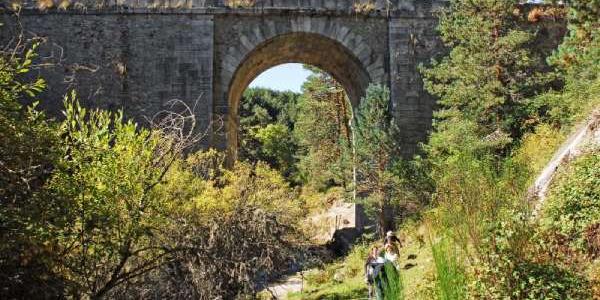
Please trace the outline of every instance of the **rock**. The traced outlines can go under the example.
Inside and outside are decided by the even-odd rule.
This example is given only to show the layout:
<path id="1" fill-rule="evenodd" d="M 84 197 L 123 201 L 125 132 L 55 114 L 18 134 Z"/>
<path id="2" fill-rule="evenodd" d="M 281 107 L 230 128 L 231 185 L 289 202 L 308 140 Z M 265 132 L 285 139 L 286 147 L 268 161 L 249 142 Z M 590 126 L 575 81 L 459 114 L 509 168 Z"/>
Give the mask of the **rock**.
<path id="1" fill-rule="evenodd" d="M 326 211 L 308 218 L 311 225 L 313 235 L 311 238 L 314 242 L 325 244 L 337 255 L 341 255 L 346 254 L 355 241 L 364 231 L 364 227 L 366 219 L 362 206 L 358 204 L 338 202 Z"/>
<path id="2" fill-rule="evenodd" d="M 344 281 L 344 275 L 339 271 L 334 274 L 333 279 L 334 281 L 340 283 Z"/>
<path id="3" fill-rule="evenodd" d="M 340 256 L 347 254 L 351 248 L 353 244 L 362 233 L 355 228 L 343 228 L 335 231 L 332 239 L 327 245 L 329 249 L 337 255 Z"/>

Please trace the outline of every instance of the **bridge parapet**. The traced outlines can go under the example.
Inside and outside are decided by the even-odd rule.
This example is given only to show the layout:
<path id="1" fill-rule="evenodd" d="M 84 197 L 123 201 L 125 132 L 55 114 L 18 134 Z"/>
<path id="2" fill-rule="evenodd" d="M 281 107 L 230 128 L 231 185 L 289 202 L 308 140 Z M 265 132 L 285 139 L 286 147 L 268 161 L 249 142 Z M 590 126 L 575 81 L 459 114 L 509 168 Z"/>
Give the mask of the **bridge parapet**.
<path id="1" fill-rule="evenodd" d="M 374 15 L 395 15 L 406 13 L 426 14 L 445 6 L 448 0 L 4 0 L 5 5 L 12 8 L 20 8 L 28 11 L 55 12 L 99 12 L 148 13 L 156 12 L 161 13 L 261 13 L 285 10 L 308 12 L 322 12 Z"/>

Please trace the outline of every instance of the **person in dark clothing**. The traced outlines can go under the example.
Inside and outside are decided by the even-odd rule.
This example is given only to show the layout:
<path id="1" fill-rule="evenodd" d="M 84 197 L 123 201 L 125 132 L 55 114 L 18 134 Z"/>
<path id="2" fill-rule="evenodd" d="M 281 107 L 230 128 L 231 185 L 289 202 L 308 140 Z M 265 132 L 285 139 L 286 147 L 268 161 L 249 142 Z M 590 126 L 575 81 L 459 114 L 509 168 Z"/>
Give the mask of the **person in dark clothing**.
<path id="1" fill-rule="evenodd" d="M 384 299 L 383 292 L 383 284 L 382 279 L 386 276 L 382 276 L 384 271 L 383 267 L 385 262 L 382 256 L 381 258 L 382 252 L 378 247 L 373 247 L 370 252 L 365 263 L 365 280 L 368 286 L 369 294 L 369 299 L 373 299 L 374 296 L 377 300 Z"/>

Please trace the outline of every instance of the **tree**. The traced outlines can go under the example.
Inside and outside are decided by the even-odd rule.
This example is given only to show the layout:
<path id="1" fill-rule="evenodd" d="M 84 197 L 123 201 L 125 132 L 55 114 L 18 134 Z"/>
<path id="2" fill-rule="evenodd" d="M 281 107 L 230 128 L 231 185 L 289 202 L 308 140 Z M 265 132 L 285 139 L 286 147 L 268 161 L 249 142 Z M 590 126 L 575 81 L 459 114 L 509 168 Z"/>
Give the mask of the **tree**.
<path id="1" fill-rule="evenodd" d="M 356 117 L 356 143 L 358 182 L 357 182 L 359 194 L 365 195 L 370 203 L 375 206 L 378 216 L 378 231 L 382 238 L 387 230 L 394 230 L 394 214 L 393 205 L 398 192 L 398 179 L 391 171 L 392 166 L 400 159 L 398 140 L 398 130 L 391 111 L 390 102 L 390 93 L 387 87 L 380 85 L 370 85 L 366 92 L 366 96 L 361 101 Z"/>
<path id="2" fill-rule="evenodd" d="M 289 177 L 293 176 L 293 172 L 295 171 L 295 159 L 294 155 L 297 147 L 289 128 L 279 123 L 277 124 L 269 124 L 265 127 L 258 129 L 254 137 L 262 144 L 261 152 L 279 169 L 284 176 Z"/>
<path id="3" fill-rule="evenodd" d="M 169 200 L 163 211 L 168 221 L 155 236 L 155 243 L 172 250 L 167 257 L 168 263 L 112 291 L 109 298 L 148 298 L 209 299 L 222 298 L 231 299 L 255 294 L 260 282 L 279 272 L 286 271 L 294 258 L 294 242 L 297 224 L 303 211 L 295 194 L 281 174 L 261 161 L 253 165 L 240 161 L 230 170 L 222 169 L 223 155 L 214 151 L 196 153 L 174 164 L 157 192 Z"/>
<path id="4" fill-rule="evenodd" d="M 249 88 L 244 93 L 240 106 L 240 126 L 239 143 L 240 159 L 255 163 L 259 161 L 267 162 L 272 167 L 277 169 L 291 181 L 294 181 L 296 159 L 294 155 L 298 147 L 292 132 L 295 126 L 296 108 L 299 95 L 292 92 L 281 92 L 258 88 Z"/>
<path id="5" fill-rule="evenodd" d="M 569 12 L 568 23 L 568 33 L 564 38 L 563 42 L 548 60 L 551 64 L 557 68 L 561 77 L 565 83 L 564 88 L 554 93 L 546 93 L 540 97 L 543 101 L 552 103 L 549 113 L 550 117 L 549 123 L 557 128 L 568 127 L 586 115 L 600 103 L 600 66 L 597 62 L 600 58 L 600 2 L 596 0 L 586 1 L 573 0 L 565 1 Z"/>
<path id="6" fill-rule="evenodd" d="M 439 98 L 440 110 L 436 112 L 435 119 L 436 132 L 432 135 L 443 135 L 444 128 L 451 128 L 451 124 L 463 121 L 474 122 L 475 136 L 495 142 L 489 150 L 496 153 L 506 153 L 524 133 L 530 130 L 546 116 L 547 104 L 536 102 L 533 96 L 552 88 L 553 79 L 539 52 L 531 43 L 535 35 L 535 27 L 527 23 L 525 13 L 518 0 L 503 1 L 485 0 L 452 0 L 448 10 L 441 15 L 438 29 L 445 44 L 451 48 L 449 55 L 438 61 L 434 60 L 431 67 L 423 70 L 426 89 Z M 439 147 L 438 152 L 448 152 L 447 146 L 452 148 L 451 139 L 431 147 Z"/>
<path id="7" fill-rule="evenodd" d="M 80 106 L 73 93 L 65 99 L 65 119 L 61 125 L 62 142 L 59 149 L 61 158 L 48 185 L 48 197 L 67 199 L 71 206 L 64 207 L 69 223 L 54 234 L 62 247 L 61 272 L 69 279 L 68 294 L 80 297 L 102 298 L 113 289 L 164 264 L 171 250 L 156 243 L 154 237 L 165 225 L 164 207 L 168 198 L 160 196 L 156 191 L 175 161 L 180 158 L 186 148 L 195 143 L 200 138 L 194 135 L 194 117 L 186 111 L 163 115 L 158 127 L 151 130 L 138 128 L 132 121 L 124 121 L 122 112 L 115 113 L 99 110 L 88 110 Z"/>
<path id="8" fill-rule="evenodd" d="M 563 42 L 550 60 L 554 64 L 564 69 L 568 69 L 582 64 L 581 60 L 585 53 L 593 50 L 593 46 L 594 40 L 597 40 L 600 29 L 600 0 L 569 0 L 564 2 L 567 6 L 569 11 L 569 15 L 568 19 L 569 23 L 569 33 Z"/>
<path id="9" fill-rule="evenodd" d="M 597 63 L 590 63 L 589 57 L 579 56 L 570 62 L 588 61 L 588 65 L 572 77 L 557 73 L 542 59 L 547 50 L 538 48 L 535 42 L 544 27 L 543 21 L 538 23 L 538 15 L 557 17 L 560 23 L 564 11 L 559 7 L 520 5 L 520 1 L 452 0 L 449 9 L 441 16 L 439 28 L 443 40 L 451 49 L 448 55 L 423 72 L 428 91 L 439 98 L 440 110 L 436 112 L 433 132 L 425 148 L 435 186 L 433 200 L 436 206 L 432 220 L 441 235 L 448 235 L 460 251 L 458 256 L 453 251 L 448 254 L 465 258 L 463 271 L 475 281 L 468 285 L 470 297 L 490 299 L 539 297 L 588 299 L 587 282 L 578 269 L 576 255 L 568 249 L 569 255 L 558 254 L 565 240 L 545 240 L 531 216 L 530 204 L 526 200 L 526 191 L 531 179 L 526 163 L 513 159 L 511 153 L 522 141 L 522 136 L 540 124 L 552 122 L 553 128 L 564 128 L 567 115 L 580 110 L 584 101 L 593 101 L 594 95 L 587 90 L 598 90 L 596 80 L 587 80 L 597 77 Z M 578 42 L 578 49 L 594 49 Z M 560 92 L 564 83 L 569 93 Z M 580 106 L 576 109 L 564 110 L 568 106 Z"/>
<path id="10" fill-rule="evenodd" d="M 299 153 L 300 160 L 298 166 L 303 182 L 313 185 L 320 190 L 324 190 L 332 186 L 342 186 L 348 190 L 351 186 L 351 159 L 352 129 L 350 128 L 351 110 L 347 97 L 342 87 L 332 76 L 317 69 L 312 69 L 315 73 L 308 78 L 303 87 L 303 94 L 298 103 L 296 122 L 294 129 L 294 135 L 300 148 Z"/>

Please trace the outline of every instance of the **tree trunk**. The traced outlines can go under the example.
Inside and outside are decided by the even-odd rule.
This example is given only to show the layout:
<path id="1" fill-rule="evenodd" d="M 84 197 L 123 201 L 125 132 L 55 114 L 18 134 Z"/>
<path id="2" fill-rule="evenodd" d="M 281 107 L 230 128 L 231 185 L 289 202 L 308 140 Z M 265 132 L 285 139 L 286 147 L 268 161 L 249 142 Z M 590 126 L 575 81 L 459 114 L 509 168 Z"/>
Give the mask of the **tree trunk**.
<path id="1" fill-rule="evenodd" d="M 386 231 L 391 231 L 395 230 L 394 217 L 394 213 L 392 207 L 384 200 L 379 204 L 378 221 L 378 232 L 381 239 L 385 238 Z"/>

